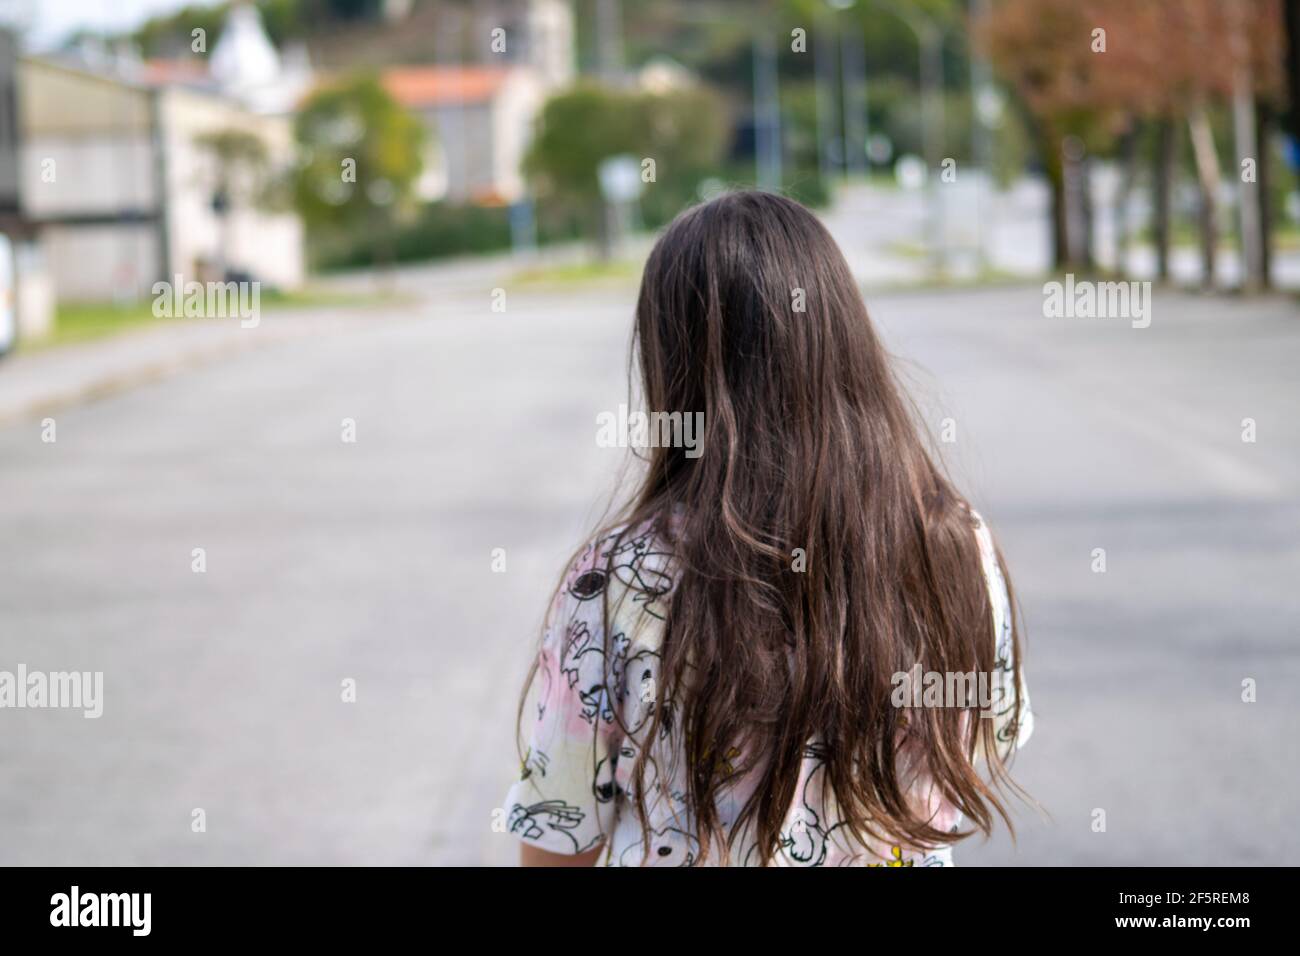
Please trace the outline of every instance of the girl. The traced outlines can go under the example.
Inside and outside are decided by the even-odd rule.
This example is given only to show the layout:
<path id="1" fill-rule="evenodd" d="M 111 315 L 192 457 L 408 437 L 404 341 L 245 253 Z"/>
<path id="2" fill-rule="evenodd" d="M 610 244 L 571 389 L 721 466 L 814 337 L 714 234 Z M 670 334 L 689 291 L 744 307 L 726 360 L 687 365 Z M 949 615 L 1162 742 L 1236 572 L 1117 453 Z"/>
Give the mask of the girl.
<path id="1" fill-rule="evenodd" d="M 644 476 L 619 518 L 582 549 L 556 592 L 530 680 L 536 702 L 519 713 L 532 726 L 521 775 L 505 801 L 510 830 L 522 838 L 525 865 L 950 865 L 952 842 L 1008 818 L 998 794 L 1009 756 L 1031 731 L 1011 599 L 1001 558 L 986 527 L 930 459 L 840 251 L 816 217 L 794 201 L 762 192 L 737 192 L 680 214 L 657 242 L 644 269 L 634 333 L 644 401 L 650 410 L 705 416 L 702 443 L 693 453 L 660 440 L 650 451 Z"/>

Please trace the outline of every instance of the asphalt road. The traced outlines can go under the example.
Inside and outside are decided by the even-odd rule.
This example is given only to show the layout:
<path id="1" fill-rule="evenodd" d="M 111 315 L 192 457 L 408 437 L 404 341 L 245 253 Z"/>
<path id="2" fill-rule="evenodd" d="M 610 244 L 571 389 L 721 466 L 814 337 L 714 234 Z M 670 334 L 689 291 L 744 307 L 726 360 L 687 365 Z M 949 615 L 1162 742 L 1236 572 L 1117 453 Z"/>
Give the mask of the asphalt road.
<path id="1" fill-rule="evenodd" d="M 0 864 L 495 863 L 514 859 L 513 838 L 494 832 L 491 816 L 515 771 L 512 724 L 518 686 L 558 564 L 598 515 L 623 453 L 595 447 L 595 415 L 624 401 L 631 290 L 508 288 L 507 312 L 492 313 L 490 280 L 470 271 L 415 312 L 258 349 L 57 413 L 57 442 L 44 443 L 36 420 L 0 427 L 0 669 L 104 671 L 103 717 L 58 710 L 0 710 Z M 958 441 L 943 448 L 958 479 L 1000 535 L 1024 609 L 1036 732 L 1015 770 L 1042 808 L 1018 810 L 1019 837 L 959 848 L 958 863 L 1207 864 L 1292 862 L 1300 839 L 1297 715 L 1300 711 L 1300 385 L 1300 315 L 1291 301 L 1157 295 L 1150 329 L 1117 320 L 1044 319 L 1040 289 L 1029 287 L 870 296 L 869 302 L 931 422 L 953 417 Z M 1257 680 L 1257 703 L 1240 700 L 1245 678 Z M 1245 417 L 1257 421 L 1257 442 L 1240 440 Z M 1106 549 L 1107 572 L 1093 573 L 1093 548 Z M 192 549 L 205 548 L 206 572 L 192 571 Z M 342 419 L 355 420 L 356 442 L 341 441 Z M 505 548 L 506 572 L 493 572 L 493 548 Z M 345 680 L 356 681 L 356 702 L 341 700 Z M 205 811 L 206 831 L 192 831 L 194 809 Z M 1093 832 L 1096 808 L 1106 811 L 1106 832 Z"/>

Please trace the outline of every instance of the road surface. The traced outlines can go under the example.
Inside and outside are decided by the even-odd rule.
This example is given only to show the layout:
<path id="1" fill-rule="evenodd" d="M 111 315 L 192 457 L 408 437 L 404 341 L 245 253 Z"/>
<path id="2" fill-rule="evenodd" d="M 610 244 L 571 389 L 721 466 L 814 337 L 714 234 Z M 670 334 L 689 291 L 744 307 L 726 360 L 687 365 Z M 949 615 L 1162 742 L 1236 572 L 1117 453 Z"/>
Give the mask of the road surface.
<path id="1" fill-rule="evenodd" d="M 598 515 L 623 453 L 595 446 L 595 416 L 622 403 L 632 289 L 507 286 L 507 312 L 491 311 L 493 278 L 470 268 L 421 306 L 319 336 L 251 350 L 55 414 L 58 441 L 44 443 L 39 420 L 0 427 L 0 669 L 103 671 L 103 717 L 62 710 L 0 710 L 0 864 L 411 864 L 511 862 L 514 838 L 493 831 L 493 813 L 515 771 L 512 724 L 518 686 L 558 564 Z M 943 448 L 960 483 L 1000 534 L 1024 610 L 1037 733 L 1017 763 L 1017 777 L 1042 806 L 1018 810 L 1019 843 L 1002 836 L 958 850 L 959 863 L 1290 863 L 1300 843 L 1296 717 L 1300 703 L 1300 420 L 1297 416 L 1300 317 L 1291 301 L 1157 295 L 1149 329 L 1122 321 L 1045 319 L 1035 285 L 970 291 L 877 294 L 868 301 L 932 426 L 953 417 L 958 441 Z M 1256 420 L 1257 441 L 1242 442 L 1242 419 Z M 1257 702 L 1241 701 L 1245 679 L 1257 681 Z M 1092 571 L 1095 548 L 1106 549 L 1106 573 Z M 355 421 L 356 442 L 342 441 L 344 418 Z M 194 549 L 204 548 L 206 572 L 193 571 Z M 495 548 L 505 551 L 505 573 L 492 570 Z"/>

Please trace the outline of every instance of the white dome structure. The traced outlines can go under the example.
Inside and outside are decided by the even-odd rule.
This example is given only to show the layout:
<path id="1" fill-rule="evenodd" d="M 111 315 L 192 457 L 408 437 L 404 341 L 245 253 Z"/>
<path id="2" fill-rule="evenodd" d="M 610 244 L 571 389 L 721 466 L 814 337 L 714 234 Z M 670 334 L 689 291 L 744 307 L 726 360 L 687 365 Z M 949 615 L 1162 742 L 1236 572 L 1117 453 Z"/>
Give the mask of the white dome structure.
<path id="1" fill-rule="evenodd" d="M 287 69 L 275 47 L 265 32 L 259 11 L 252 4 L 238 3 L 231 10 L 224 28 L 210 56 L 209 63 L 210 76 L 222 92 L 242 101 L 250 108 L 259 113 L 282 113 L 291 111 L 297 99 L 310 85 L 311 73 L 305 50 L 296 51 Z"/>
<path id="2" fill-rule="evenodd" d="M 255 7 L 241 4 L 232 8 L 224 28 L 211 54 L 210 66 L 211 74 L 221 85 L 229 88 L 261 85 L 274 82 L 279 77 L 280 61 L 278 53 L 264 31 L 260 15 Z"/>

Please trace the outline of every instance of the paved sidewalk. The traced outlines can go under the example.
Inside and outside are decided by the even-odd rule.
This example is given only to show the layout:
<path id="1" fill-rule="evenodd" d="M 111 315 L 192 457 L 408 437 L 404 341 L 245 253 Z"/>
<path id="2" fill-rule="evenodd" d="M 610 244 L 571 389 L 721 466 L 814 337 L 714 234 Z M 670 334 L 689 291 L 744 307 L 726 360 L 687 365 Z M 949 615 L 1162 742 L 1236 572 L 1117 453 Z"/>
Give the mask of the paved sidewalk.
<path id="1" fill-rule="evenodd" d="M 520 259 L 505 253 L 402 266 L 385 273 L 363 270 L 313 279 L 312 288 L 345 296 L 377 297 L 371 304 L 273 306 L 265 308 L 257 327 L 243 328 L 238 319 L 177 319 L 90 341 L 21 352 L 0 358 L 0 426 L 36 419 L 65 408 L 151 382 L 255 348 L 345 331 L 364 323 L 462 313 L 473 308 L 468 299 L 479 298 L 487 311 L 487 293 L 493 286 L 506 285 L 522 269 L 580 261 L 582 248 L 574 244 Z"/>
<path id="2" fill-rule="evenodd" d="M 92 341 L 14 354 L 0 360 L 0 425 L 36 419 L 84 401 L 96 399 L 248 350 L 301 338 L 329 334 L 361 322 L 373 322 L 392 315 L 401 306 L 385 306 L 378 308 L 334 308 L 319 310 L 292 309 L 263 316 L 257 327 L 242 328 L 237 318 L 177 320 Z"/>

